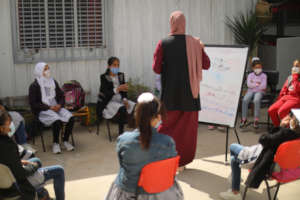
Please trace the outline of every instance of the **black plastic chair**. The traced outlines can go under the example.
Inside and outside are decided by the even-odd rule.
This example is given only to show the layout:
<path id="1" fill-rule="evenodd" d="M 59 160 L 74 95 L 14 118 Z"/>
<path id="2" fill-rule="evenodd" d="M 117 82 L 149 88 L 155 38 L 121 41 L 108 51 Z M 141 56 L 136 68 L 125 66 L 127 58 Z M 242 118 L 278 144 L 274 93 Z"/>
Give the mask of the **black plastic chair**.
<path id="1" fill-rule="evenodd" d="M 40 135 L 41 139 L 42 147 L 43 147 L 43 151 L 46 152 L 46 150 L 43 134 L 44 131 L 43 131 L 45 127 L 43 123 L 41 122 L 40 121 L 37 116 L 34 116 L 33 123 L 33 135 L 32 140 L 33 138 L 33 144 L 35 144 L 35 136 L 36 136 Z M 61 130 L 61 137 L 63 137 L 65 126 L 64 122 L 63 125 L 63 126 Z M 73 131 L 71 134 L 72 145 L 75 146 L 75 144 L 73 136 Z"/>
<path id="2" fill-rule="evenodd" d="M 261 101 L 261 108 L 268 108 L 274 103 L 276 98 L 278 95 L 277 87 L 279 80 L 279 72 L 277 71 L 264 71 L 264 72 L 267 76 L 267 86 L 269 90 L 265 93 Z M 267 124 L 267 127 L 269 131 L 271 128 L 270 118 L 268 114 L 267 117 L 267 122 L 259 122 L 262 124 Z M 252 102 L 251 102 L 252 104 L 254 103 Z"/>
<path id="3" fill-rule="evenodd" d="M 267 90 L 263 97 L 261 101 L 261 108 L 267 108 L 271 106 L 274 102 L 276 98 L 278 95 L 277 87 L 279 80 L 279 72 L 274 70 L 264 70 L 266 71 L 262 71 L 267 75 Z M 267 122 L 259 122 L 259 124 L 267 124 L 267 127 L 269 131 L 271 128 L 270 118 L 268 114 L 267 117 Z M 249 104 L 250 108 L 254 106 L 254 104 L 252 100 Z M 249 123 L 245 126 L 248 126 L 253 123 Z M 242 101 L 243 97 L 241 100 L 241 105 L 242 103 Z M 245 85 L 246 83 L 246 78 L 245 80 Z M 247 72 L 248 74 L 251 72 Z"/>
<path id="4" fill-rule="evenodd" d="M 111 132 L 110 128 L 109 119 L 104 119 L 106 123 L 108 138 L 109 136 L 109 141 L 112 142 Z M 100 125 L 101 121 L 98 116 L 97 123 L 97 130 L 96 134 L 99 135 L 100 129 Z"/>

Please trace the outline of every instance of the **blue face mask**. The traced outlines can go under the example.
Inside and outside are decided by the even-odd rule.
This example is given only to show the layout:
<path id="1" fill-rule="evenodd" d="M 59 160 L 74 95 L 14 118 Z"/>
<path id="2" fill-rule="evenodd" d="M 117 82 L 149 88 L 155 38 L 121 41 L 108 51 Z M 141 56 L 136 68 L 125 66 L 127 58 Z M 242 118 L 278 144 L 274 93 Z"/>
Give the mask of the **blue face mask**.
<path id="1" fill-rule="evenodd" d="M 12 137 L 14 135 L 15 131 L 15 126 L 13 122 L 11 122 L 10 125 L 10 132 L 7 133 L 9 137 Z"/>
<path id="2" fill-rule="evenodd" d="M 110 70 L 114 75 L 115 73 L 115 75 L 119 73 L 119 68 L 117 67 L 111 67 Z"/>

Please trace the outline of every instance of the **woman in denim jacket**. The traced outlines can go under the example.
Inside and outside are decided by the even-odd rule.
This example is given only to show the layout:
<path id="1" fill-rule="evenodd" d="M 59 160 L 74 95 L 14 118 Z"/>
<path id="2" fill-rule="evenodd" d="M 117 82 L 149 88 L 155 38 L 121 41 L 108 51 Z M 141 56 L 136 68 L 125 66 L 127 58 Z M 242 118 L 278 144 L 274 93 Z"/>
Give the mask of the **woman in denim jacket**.
<path id="1" fill-rule="evenodd" d="M 166 135 L 157 132 L 157 127 L 160 125 L 162 116 L 164 112 L 163 106 L 157 98 L 150 93 L 143 93 L 138 98 L 138 103 L 135 110 L 135 117 L 137 129 L 131 132 L 126 132 L 119 136 L 117 142 L 117 150 L 120 166 L 120 170 L 115 181 L 112 185 L 106 198 L 106 200 L 124 200 L 135 199 L 137 193 L 139 200 L 169 199 L 178 200 L 183 199 L 183 194 L 181 189 L 177 182 L 175 181 L 173 186 L 169 190 L 156 194 L 147 194 L 143 189 L 138 187 L 139 174 L 144 166 L 152 162 L 162 160 L 173 157 L 177 155 L 175 144 L 172 138 Z"/>

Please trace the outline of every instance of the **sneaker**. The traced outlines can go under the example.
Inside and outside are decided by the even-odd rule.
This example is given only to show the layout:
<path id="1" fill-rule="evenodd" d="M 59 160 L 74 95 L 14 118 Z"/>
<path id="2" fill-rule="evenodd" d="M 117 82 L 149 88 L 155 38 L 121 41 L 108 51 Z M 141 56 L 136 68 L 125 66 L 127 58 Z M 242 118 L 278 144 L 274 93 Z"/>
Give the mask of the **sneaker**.
<path id="1" fill-rule="evenodd" d="M 32 148 L 32 146 L 26 143 L 22 145 L 24 148 L 25 149 L 29 151 L 30 151 L 35 154 L 37 151 L 36 149 Z"/>
<path id="2" fill-rule="evenodd" d="M 229 189 L 229 190 L 225 192 L 221 192 L 219 195 L 222 199 L 227 200 L 242 200 L 241 194 L 240 193 L 236 194 L 233 193 L 231 189 Z"/>
<path id="3" fill-rule="evenodd" d="M 209 125 L 208 128 L 208 130 L 212 130 L 216 128 L 215 126 Z"/>
<path id="4" fill-rule="evenodd" d="M 246 124 L 247 124 L 247 120 L 246 119 L 242 119 L 240 123 L 240 128 L 245 128 Z"/>
<path id="5" fill-rule="evenodd" d="M 64 147 L 65 147 L 67 151 L 73 151 L 74 149 L 73 145 L 71 145 L 68 141 L 64 141 Z"/>
<path id="6" fill-rule="evenodd" d="M 259 128 L 259 124 L 258 120 L 255 120 L 253 124 L 253 126 L 256 130 L 257 129 Z"/>
<path id="7" fill-rule="evenodd" d="M 56 154 L 60 154 L 61 153 L 61 149 L 59 144 L 58 143 L 54 143 L 52 149 L 53 153 Z"/>

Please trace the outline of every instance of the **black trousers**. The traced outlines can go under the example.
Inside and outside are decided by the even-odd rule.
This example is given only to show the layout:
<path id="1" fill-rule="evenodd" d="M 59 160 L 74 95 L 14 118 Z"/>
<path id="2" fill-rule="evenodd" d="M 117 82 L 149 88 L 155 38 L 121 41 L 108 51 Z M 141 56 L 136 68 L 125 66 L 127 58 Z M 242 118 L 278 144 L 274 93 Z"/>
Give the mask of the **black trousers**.
<path id="1" fill-rule="evenodd" d="M 119 135 L 121 135 L 124 131 L 124 126 L 127 122 L 128 115 L 127 110 L 125 106 L 121 106 L 123 107 L 120 107 L 117 113 L 112 119 L 114 121 L 118 123 L 119 131 Z"/>
<path id="2" fill-rule="evenodd" d="M 59 120 L 55 121 L 52 125 L 53 137 L 53 142 L 55 143 L 59 143 L 59 134 L 61 131 L 63 127 L 63 122 Z M 63 142 L 69 140 L 69 137 L 73 130 L 74 124 L 74 118 L 72 117 L 66 125 L 64 134 L 63 138 Z"/>

